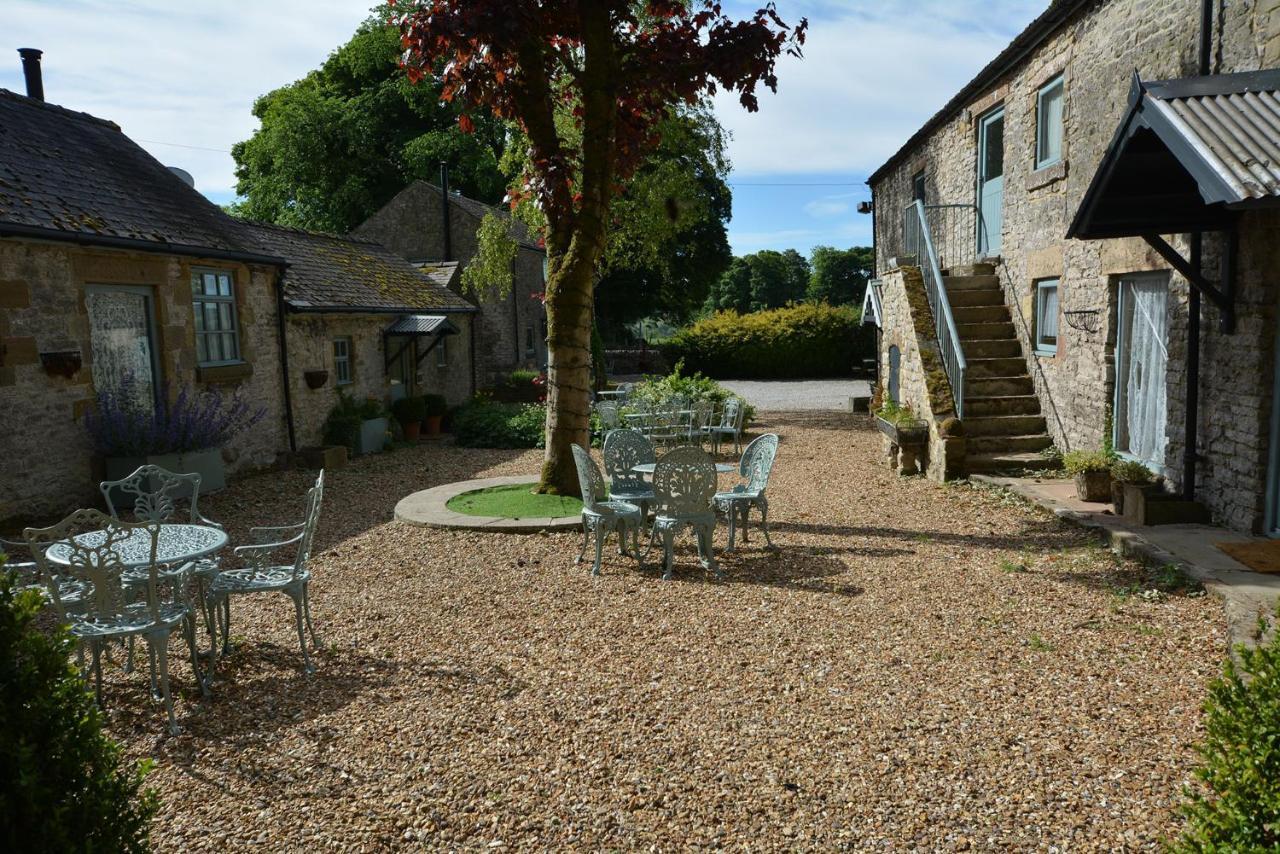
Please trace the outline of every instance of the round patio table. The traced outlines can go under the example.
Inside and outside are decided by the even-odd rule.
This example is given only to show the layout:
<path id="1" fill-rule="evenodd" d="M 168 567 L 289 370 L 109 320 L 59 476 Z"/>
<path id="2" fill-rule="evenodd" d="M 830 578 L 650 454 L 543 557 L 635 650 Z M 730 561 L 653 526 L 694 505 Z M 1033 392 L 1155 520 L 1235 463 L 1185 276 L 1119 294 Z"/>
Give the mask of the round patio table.
<path id="1" fill-rule="evenodd" d="M 224 530 L 211 526 L 186 523 L 162 523 L 158 534 L 156 558 L 157 564 L 172 564 L 193 560 L 216 552 L 227 544 L 228 536 Z M 151 560 L 149 534 L 143 529 L 135 529 L 115 543 L 112 550 L 126 567 L 133 568 L 147 565 Z M 68 565 L 73 551 L 68 542 L 53 544 L 46 552 L 46 557 L 53 563 Z M 102 544 L 106 533 L 99 529 L 76 536 L 75 541 L 82 546 L 91 547 Z"/>
<path id="2" fill-rule="evenodd" d="M 631 470 L 638 473 L 652 475 L 656 467 L 656 463 L 646 463 L 633 466 Z M 735 471 L 739 468 L 736 464 L 716 462 L 715 466 L 718 474 L 730 473 Z"/>

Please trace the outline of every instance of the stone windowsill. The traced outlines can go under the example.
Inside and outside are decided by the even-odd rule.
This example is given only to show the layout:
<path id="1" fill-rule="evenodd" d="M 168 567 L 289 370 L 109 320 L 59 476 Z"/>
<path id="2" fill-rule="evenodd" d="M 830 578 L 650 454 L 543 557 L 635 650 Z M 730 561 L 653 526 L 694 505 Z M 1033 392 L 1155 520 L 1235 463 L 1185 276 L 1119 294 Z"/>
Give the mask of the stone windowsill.
<path id="1" fill-rule="evenodd" d="M 247 362 L 240 362 L 235 364 L 196 367 L 196 381 L 203 383 L 226 383 L 237 382 L 251 377 L 253 373 L 253 366 Z"/>
<path id="2" fill-rule="evenodd" d="M 1026 176 L 1025 189 L 1030 191 L 1042 188 L 1065 178 L 1067 174 L 1067 160 L 1062 160 L 1037 170 Z"/>

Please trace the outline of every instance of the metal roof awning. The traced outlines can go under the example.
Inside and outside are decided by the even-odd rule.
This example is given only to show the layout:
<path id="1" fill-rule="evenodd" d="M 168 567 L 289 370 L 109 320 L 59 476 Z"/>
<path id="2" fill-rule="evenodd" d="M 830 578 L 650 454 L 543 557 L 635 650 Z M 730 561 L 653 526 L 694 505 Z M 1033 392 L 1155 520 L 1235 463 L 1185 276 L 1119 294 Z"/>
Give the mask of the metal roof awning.
<path id="1" fill-rule="evenodd" d="M 877 278 L 868 281 L 864 297 L 860 325 L 870 324 L 878 328 L 882 328 L 882 313 L 881 280 Z"/>
<path id="2" fill-rule="evenodd" d="M 459 334 L 459 329 L 444 315 L 407 315 L 398 319 L 384 331 L 384 335 L 403 335 L 407 336 L 426 335 L 440 335 Z"/>
<path id="3" fill-rule="evenodd" d="M 1093 239 L 1231 229 L 1237 211 L 1255 208 L 1280 206 L 1280 70 L 1143 82 L 1135 73 L 1128 109 L 1099 165 L 1066 235 L 1070 238 Z"/>

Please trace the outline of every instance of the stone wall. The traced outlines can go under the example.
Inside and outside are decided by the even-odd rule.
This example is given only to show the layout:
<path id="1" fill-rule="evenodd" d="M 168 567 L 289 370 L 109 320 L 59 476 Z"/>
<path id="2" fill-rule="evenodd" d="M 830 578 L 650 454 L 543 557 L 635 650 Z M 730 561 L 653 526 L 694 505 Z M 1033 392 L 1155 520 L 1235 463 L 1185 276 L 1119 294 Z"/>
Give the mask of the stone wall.
<path id="1" fill-rule="evenodd" d="M 386 352 L 383 333 L 394 317 L 386 315 L 303 314 L 289 314 L 287 329 L 292 399 L 298 447 L 321 444 L 324 421 L 337 402 L 339 390 L 359 400 L 371 397 L 384 402 L 389 398 L 390 382 L 385 366 Z M 459 405 L 472 396 L 471 315 L 461 314 L 449 316 L 461 334 L 446 337 L 446 365 L 438 366 L 437 350 L 432 350 L 419 365 L 417 394 L 442 393 L 451 405 Z M 351 383 L 338 386 L 334 362 L 333 340 L 341 337 L 351 340 Z M 315 370 L 327 371 L 325 384 L 313 389 L 306 382 L 306 372 Z M 430 339 L 423 339 L 422 347 L 426 347 Z"/>
<path id="2" fill-rule="evenodd" d="M 480 311 L 476 321 L 476 357 L 478 378 L 482 386 L 493 382 L 497 375 L 516 369 L 539 369 L 546 363 L 545 314 L 541 301 L 534 296 L 544 291 L 543 252 L 520 246 L 514 264 L 512 289 L 504 295 L 493 290 L 477 299 L 465 294 L 478 304 Z M 406 188 L 353 232 L 358 237 L 375 240 L 409 260 L 441 260 L 445 255 L 443 213 L 439 187 L 419 180 Z M 482 218 L 468 206 L 453 204 L 450 216 L 451 252 L 453 258 L 465 265 L 476 253 L 478 246 L 477 232 Z M 528 344 L 532 330 L 532 348 Z"/>
<path id="3" fill-rule="evenodd" d="M 1134 68 L 1148 81 L 1196 74 L 1199 0 L 1112 0 L 1088 5 L 1006 75 L 981 92 L 875 183 L 877 264 L 884 272 L 891 256 L 901 255 L 901 213 L 910 200 L 912 175 L 925 171 L 927 203 L 974 203 L 978 118 L 997 105 L 1004 106 L 1004 200 L 1000 274 L 1025 353 L 1031 353 L 1035 281 L 1059 277 L 1062 314 L 1056 354 L 1029 357 L 1029 366 L 1054 442 L 1063 449 L 1100 447 L 1115 388 L 1114 359 L 1118 282 L 1124 274 L 1167 269 L 1168 265 L 1139 240 L 1065 241 L 1063 237 L 1126 107 Z M 1276 292 L 1274 239 L 1266 236 L 1278 221 L 1271 215 L 1246 214 L 1242 223 L 1237 333 L 1226 337 L 1217 331 L 1217 311 L 1206 303 L 1203 313 L 1198 495 L 1221 522 L 1246 531 L 1262 526 L 1272 391 Z M 1273 0 L 1228 4 L 1224 31 L 1214 37 L 1215 71 L 1248 71 L 1275 64 L 1280 52 L 1280 6 Z M 1175 274 L 1170 279 L 1168 445 L 1163 474 L 1174 489 L 1181 485 L 1186 372 L 1187 282 Z M 1063 153 L 1061 163 L 1037 171 L 1034 166 L 1036 93 L 1059 73 L 1065 80 Z M 1208 238 L 1205 269 L 1216 279 L 1216 240 Z M 1180 235 L 1170 241 L 1185 254 L 1186 240 Z"/>
<path id="4" fill-rule="evenodd" d="M 88 317 L 85 306 L 85 285 L 126 285 L 147 288 L 154 298 L 156 342 L 161 378 L 173 396 L 184 385 L 203 387 L 215 383 L 230 392 L 243 389 L 251 402 L 265 408 L 266 416 L 253 429 L 238 437 L 223 451 L 229 473 L 273 463 L 278 452 L 287 446 L 275 325 L 275 269 L 164 255 L 81 248 L 69 244 L 0 239 L 0 438 L 0 519 L 44 518 L 99 501 L 100 462 L 93 460 L 82 420 L 95 401 Z M 190 276 L 192 266 L 230 270 L 234 275 L 243 365 L 206 369 L 196 367 Z M 51 375 L 42 368 L 40 353 L 77 352 L 82 366 L 69 377 Z"/>

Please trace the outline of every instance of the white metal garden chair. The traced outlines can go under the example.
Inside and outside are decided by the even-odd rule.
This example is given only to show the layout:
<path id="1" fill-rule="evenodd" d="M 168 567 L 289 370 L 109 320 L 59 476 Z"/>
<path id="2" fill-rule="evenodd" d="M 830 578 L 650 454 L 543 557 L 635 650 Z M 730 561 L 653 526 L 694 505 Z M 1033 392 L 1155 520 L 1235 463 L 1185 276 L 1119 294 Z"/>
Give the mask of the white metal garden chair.
<path id="1" fill-rule="evenodd" d="M 715 403 L 710 400 L 699 400 L 691 404 L 691 415 L 689 419 L 687 441 L 691 444 L 697 444 L 700 448 L 707 435 L 705 429 L 713 424 L 715 413 Z"/>
<path id="2" fill-rule="evenodd" d="M 224 569 L 211 580 L 207 593 L 209 613 L 214 614 L 215 636 L 210 671 L 211 678 L 218 653 L 218 633 L 221 637 L 223 655 L 230 653 L 231 596 L 278 592 L 289 596 L 294 605 L 296 629 L 303 659 L 304 673 L 315 671 L 308 654 L 304 626 L 315 648 L 321 646 L 313 627 L 310 611 L 309 584 L 312 577 L 309 560 L 322 506 L 324 473 L 321 469 L 315 485 L 307 492 L 304 521 L 294 525 L 252 528 L 249 535 L 260 542 L 235 548 L 233 554 L 247 565 L 239 568 Z M 294 556 L 292 562 L 278 562 L 278 553 L 294 547 Z"/>
<path id="3" fill-rule="evenodd" d="M 88 584 L 70 577 L 61 572 L 53 575 L 51 579 L 46 579 L 41 564 L 35 560 L 33 549 L 27 542 L 0 539 L 0 554 L 7 558 L 3 565 L 3 570 L 15 572 L 18 589 L 37 589 L 48 601 L 51 587 L 57 590 L 57 599 L 66 612 L 80 612 L 90 589 Z"/>
<path id="4" fill-rule="evenodd" d="M 718 454 L 720 443 L 730 437 L 734 440 L 734 454 L 739 453 L 745 411 L 745 407 L 741 399 L 734 397 L 729 397 L 725 403 L 718 421 L 704 428 L 704 431 L 711 441 L 713 454 Z"/>
<path id="5" fill-rule="evenodd" d="M 158 522 L 126 523 L 93 509 L 78 510 L 51 528 L 27 528 L 23 533 L 49 585 L 49 594 L 62 620 L 68 623 L 72 636 L 89 648 L 98 704 L 102 704 L 101 654 L 105 643 L 139 636 L 146 641 L 156 665 L 152 674 L 152 694 L 158 693 L 164 704 L 171 733 L 179 733 L 173 710 L 168 671 L 168 640 L 173 631 L 182 630 L 188 645 L 195 677 L 202 687 L 195 642 L 195 620 L 189 607 L 181 601 L 162 601 L 158 594 L 158 566 L 156 561 L 159 527 Z M 138 602 L 124 584 L 125 565 L 117 549 L 125 539 L 144 536 L 143 551 L 150 558 L 141 569 L 147 579 L 143 600 Z M 88 593 L 80 611 L 64 609 L 58 587 L 52 580 L 60 574 L 83 584 Z M 68 566 L 51 567 L 46 551 L 56 543 L 67 550 Z"/>
<path id="6" fill-rule="evenodd" d="M 602 450 L 605 474 L 610 480 L 609 497 L 640 506 L 643 518 L 647 518 L 649 509 L 655 498 L 652 487 L 642 474 L 633 470 L 636 465 L 656 463 L 656 455 L 653 444 L 639 430 L 617 429 L 609 432 L 605 438 Z"/>
<path id="7" fill-rule="evenodd" d="M 739 464 L 739 474 L 744 480 L 728 491 L 715 493 L 714 499 L 715 507 L 727 514 L 729 521 L 729 534 L 727 551 L 734 550 L 735 534 L 740 514 L 743 543 L 747 542 L 748 515 L 752 507 L 758 508 L 761 515 L 761 527 L 767 544 L 772 547 L 768 529 L 768 502 L 765 492 L 776 457 L 779 440 L 777 434 L 765 434 L 758 437 L 746 447 Z"/>
<path id="8" fill-rule="evenodd" d="M 664 580 L 672 577 L 675 537 L 686 527 L 691 528 L 696 534 L 702 566 L 721 576 L 713 552 L 713 540 L 716 517 L 711 501 L 716 491 L 717 472 L 712 458 L 702 449 L 684 445 L 669 452 L 657 461 L 653 481 L 656 508 L 650 541 L 650 548 L 658 536 L 662 538 L 664 553 Z"/>
<path id="9" fill-rule="evenodd" d="M 616 402 L 609 400 L 602 400 L 595 403 L 595 409 L 600 420 L 602 433 L 620 427 L 621 418 L 618 405 Z"/>
<path id="10" fill-rule="evenodd" d="M 589 453 L 579 445 L 573 445 L 572 449 L 579 479 L 583 505 L 582 509 L 583 543 L 575 563 L 580 563 L 585 555 L 588 544 L 593 534 L 595 542 L 595 553 L 592 575 L 599 576 L 601 567 L 603 544 L 611 532 L 617 532 L 619 553 L 626 556 L 628 536 L 631 541 L 631 554 L 639 560 L 639 532 L 643 522 L 643 514 L 640 507 L 632 503 L 615 498 L 605 499 L 604 482 L 599 470 Z"/>

